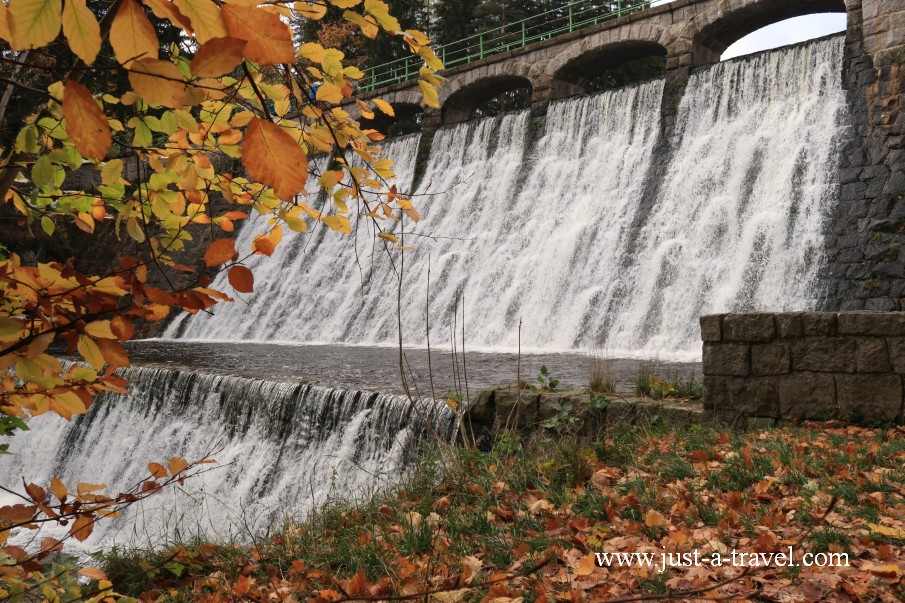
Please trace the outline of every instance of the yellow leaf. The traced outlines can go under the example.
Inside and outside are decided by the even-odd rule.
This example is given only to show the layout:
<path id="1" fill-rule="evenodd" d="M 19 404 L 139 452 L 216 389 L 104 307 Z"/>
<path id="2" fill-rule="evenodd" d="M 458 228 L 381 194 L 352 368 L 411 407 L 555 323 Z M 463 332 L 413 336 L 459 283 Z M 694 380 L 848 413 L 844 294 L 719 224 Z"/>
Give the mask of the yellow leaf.
<path id="1" fill-rule="evenodd" d="M 77 350 L 88 363 L 96 370 L 100 371 L 105 366 L 105 361 L 97 345 L 92 338 L 86 335 L 80 335 L 78 339 Z"/>
<path id="2" fill-rule="evenodd" d="M 319 63 L 323 61 L 326 55 L 326 51 L 319 43 L 308 42 L 301 45 L 297 53 L 297 57 L 304 58 L 315 63 Z"/>
<path id="3" fill-rule="evenodd" d="M 383 239 L 395 244 L 399 241 L 398 237 L 388 233 L 381 232 L 376 235 L 380 238 Z"/>
<path id="4" fill-rule="evenodd" d="M 314 20 L 320 20 L 326 13 L 327 9 L 326 5 L 323 1 L 315 2 L 300 1 L 294 4 L 293 8 L 297 13 L 303 17 Z"/>
<path id="5" fill-rule="evenodd" d="M 360 4 L 363 0 L 329 0 L 331 4 L 339 8 L 344 9 L 351 8 Z"/>
<path id="6" fill-rule="evenodd" d="M 389 116 L 395 116 L 395 112 L 392 106 L 388 102 L 376 98 L 371 100 L 374 104 L 380 111 Z"/>
<path id="7" fill-rule="evenodd" d="M 122 0 L 111 26 L 109 39 L 117 59 L 121 64 L 128 67 L 134 60 L 143 59 L 157 59 L 159 44 L 155 30 L 142 9 L 134 0 Z"/>
<path id="8" fill-rule="evenodd" d="M 99 25 L 92 11 L 87 8 L 85 0 L 66 0 L 62 14 L 62 28 L 65 35 L 73 52 L 87 64 L 93 63 L 101 47 L 101 37 Z"/>
<path id="9" fill-rule="evenodd" d="M 365 0 L 364 5 L 365 11 L 374 17 L 383 29 L 392 32 L 396 32 L 402 29 L 399 23 L 389 12 L 389 5 L 381 0 Z"/>
<path id="10" fill-rule="evenodd" d="M 151 104 L 161 105 L 173 108 L 182 108 L 186 87 L 179 69 L 172 62 L 155 59 L 142 59 L 132 62 L 129 68 L 129 80 L 134 90 L 146 101 Z"/>
<path id="11" fill-rule="evenodd" d="M 660 513 L 654 509 L 650 509 L 645 516 L 645 525 L 652 528 L 660 527 L 666 524 L 667 522 L 666 518 Z"/>
<path id="12" fill-rule="evenodd" d="M 428 106 L 438 108 L 440 107 L 438 91 L 435 87 L 420 78 L 418 82 L 421 89 L 423 98 L 424 104 Z"/>
<path id="13" fill-rule="evenodd" d="M 100 320 L 98 321 L 94 321 L 88 324 L 84 329 L 85 333 L 95 338 L 114 338 L 115 336 L 112 331 L 111 326 L 111 320 Z"/>
<path id="14" fill-rule="evenodd" d="M 190 62 L 190 71 L 194 77 L 219 77 L 230 73 L 241 63 L 246 45 L 245 40 L 231 37 L 213 38 L 202 45 Z"/>
<path id="15" fill-rule="evenodd" d="M 185 459 L 178 457 L 172 457 L 168 462 L 168 466 L 170 474 L 175 477 L 176 476 L 184 471 L 189 467 L 189 463 Z"/>
<path id="16" fill-rule="evenodd" d="M 67 126 L 67 132 L 74 145 L 83 156 L 100 161 L 106 156 L 112 142 L 112 135 L 106 117 L 89 91 L 84 87 L 73 80 L 67 79 L 64 83 L 64 96 L 62 110 Z"/>
<path id="17" fill-rule="evenodd" d="M 222 37 L 227 37 L 228 33 L 219 8 L 210 0 L 173 0 L 181 13 L 190 21 L 197 40 L 202 44 L 213 38 Z"/>
<path id="18" fill-rule="evenodd" d="M 337 86 L 328 82 L 323 82 L 318 88 L 316 95 L 316 100 L 323 102 L 336 104 L 342 102 L 343 96 L 341 89 Z"/>
<path id="19" fill-rule="evenodd" d="M 280 199 L 288 202 L 305 189 L 308 175 L 308 162 L 307 157 L 294 138 L 277 125 L 255 117 L 248 127 L 242 153 L 242 160 L 250 176 L 255 180 L 269 186 L 273 187 L 275 195 Z"/>
<path id="20" fill-rule="evenodd" d="M 248 41 L 244 53 L 249 60 L 265 65 L 286 64 L 294 63 L 295 53 L 289 26 L 282 22 L 279 16 L 259 8 L 235 6 L 225 4 L 222 10 L 223 19 L 230 36 Z"/>
<path id="21" fill-rule="evenodd" d="M 596 556 L 594 553 L 589 553 L 581 558 L 574 570 L 574 574 L 580 576 L 586 576 L 592 574 L 597 567 Z"/>
<path id="22" fill-rule="evenodd" d="M 83 495 L 102 490 L 107 487 L 107 483 L 98 484 L 94 484 L 85 482 L 77 483 L 77 491 L 79 495 Z"/>
<path id="23" fill-rule="evenodd" d="M 351 224 L 348 218 L 344 216 L 334 215 L 329 216 L 322 217 L 322 222 L 331 229 L 344 234 L 351 234 Z"/>
<path id="24" fill-rule="evenodd" d="M 873 523 L 867 523 L 868 526 L 873 533 L 892 538 L 901 539 L 905 539 L 905 530 L 877 524 Z"/>
<path id="25" fill-rule="evenodd" d="M 355 12 L 346 10 L 343 14 L 343 18 L 347 21 L 356 25 L 362 30 L 363 35 L 371 39 L 375 39 L 379 31 L 379 27 L 375 19 L 369 16 L 367 17 Z"/>
<path id="26" fill-rule="evenodd" d="M 60 32 L 61 22 L 62 0 L 11 0 L 8 9 L 8 25 L 12 39 L 11 46 L 13 50 L 23 50 L 45 46 L 52 42 Z"/>
<path id="27" fill-rule="evenodd" d="M 9 29 L 8 22 L 8 11 L 5 3 L 1 0 L 0 1 L 0 39 L 6 40 L 12 46 L 12 36 Z"/>

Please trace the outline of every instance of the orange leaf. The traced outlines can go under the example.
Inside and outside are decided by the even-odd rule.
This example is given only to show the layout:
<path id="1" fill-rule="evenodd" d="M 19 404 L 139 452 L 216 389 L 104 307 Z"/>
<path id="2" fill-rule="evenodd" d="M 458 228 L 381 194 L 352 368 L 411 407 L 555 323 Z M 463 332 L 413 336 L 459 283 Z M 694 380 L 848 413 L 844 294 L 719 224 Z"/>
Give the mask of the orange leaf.
<path id="1" fill-rule="evenodd" d="M 83 156 L 100 161 L 105 157 L 112 142 L 112 137 L 106 117 L 91 94 L 85 87 L 67 78 L 64 82 L 64 98 L 62 107 L 63 115 L 67 124 L 67 132 L 74 145 Z"/>
<path id="2" fill-rule="evenodd" d="M 161 19 L 167 19 L 174 25 L 183 29 L 189 34 L 193 33 L 190 20 L 184 15 L 180 11 L 172 1 L 168 0 L 142 0 L 145 5 L 149 7 L 156 16 Z"/>
<path id="3" fill-rule="evenodd" d="M 228 280 L 235 290 L 242 293 L 250 293 L 253 291 L 254 279 L 252 271 L 246 267 L 241 265 L 235 265 L 228 271 Z"/>
<path id="4" fill-rule="evenodd" d="M 63 547 L 62 542 L 54 538 L 50 537 L 46 537 L 41 540 L 40 547 L 42 553 L 48 553 L 57 552 L 61 551 Z"/>
<path id="5" fill-rule="evenodd" d="M 213 241 L 205 252 L 204 258 L 206 266 L 214 266 L 222 264 L 230 260 L 235 260 L 238 256 L 234 246 L 234 240 L 229 238 L 224 238 Z"/>
<path id="6" fill-rule="evenodd" d="M 277 197 L 284 201 L 290 201 L 305 188 L 308 175 L 308 163 L 307 156 L 294 139 L 279 126 L 256 117 L 250 123 L 246 134 L 242 158 L 249 175 L 257 181 L 272 187 Z"/>
<path id="7" fill-rule="evenodd" d="M 118 62 L 125 66 L 138 59 L 157 59 L 159 44 L 155 30 L 142 9 L 134 0 L 123 0 L 111 24 L 109 39 Z"/>
<path id="8" fill-rule="evenodd" d="M 268 256 L 272 256 L 275 249 L 274 242 L 262 234 L 254 240 L 252 248 L 254 252 L 260 254 Z"/>
<path id="9" fill-rule="evenodd" d="M 574 574 L 580 576 L 586 576 L 592 574 L 597 567 L 596 558 L 595 553 L 590 553 L 581 558 L 574 570 Z"/>
<path id="10" fill-rule="evenodd" d="M 156 462 L 152 462 L 147 465 L 148 469 L 154 478 L 166 478 L 168 475 L 167 469 L 162 465 Z"/>
<path id="11" fill-rule="evenodd" d="M 178 109 L 182 107 L 186 88 L 181 72 L 174 64 L 168 61 L 148 58 L 134 61 L 129 65 L 129 80 L 133 88 L 143 99 L 149 103 Z"/>
<path id="12" fill-rule="evenodd" d="M 55 477 L 52 477 L 50 486 L 53 493 L 56 498 L 61 502 L 67 497 L 68 491 L 66 487 L 60 480 Z"/>
<path id="13" fill-rule="evenodd" d="M 128 341 L 134 334 L 134 325 L 128 320 L 120 315 L 112 317 L 110 324 L 111 332 L 122 342 Z"/>
<path id="14" fill-rule="evenodd" d="M 108 576 L 106 575 L 104 571 L 98 568 L 90 567 L 82 567 L 78 569 L 78 573 L 92 580 L 99 581 L 104 580 L 108 580 Z"/>
<path id="15" fill-rule="evenodd" d="M 248 41 L 244 53 L 247 59 L 266 65 L 295 63 L 295 54 L 290 29 L 277 15 L 258 8 L 224 4 L 222 10 L 223 19 L 230 36 Z"/>
<path id="16" fill-rule="evenodd" d="M 87 515 L 81 515 L 71 525 L 70 532 L 79 542 L 86 540 L 93 530 L 94 522 L 94 518 Z"/>
<path id="17" fill-rule="evenodd" d="M 241 39 L 230 37 L 223 38 L 213 38 L 202 45 L 191 61 L 190 66 L 191 73 L 195 77 L 218 77 L 231 73 L 242 61 L 246 42 Z"/>
<path id="18" fill-rule="evenodd" d="M 172 457 L 168 462 L 168 467 L 171 475 L 175 477 L 176 476 L 187 469 L 189 467 L 189 463 L 184 459 L 180 457 Z"/>
<path id="19" fill-rule="evenodd" d="M 104 358 L 110 367 L 114 368 L 125 367 L 129 367 L 130 363 L 127 352 L 119 341 L 112 339 L 98 339 L 96 342 Z"/>

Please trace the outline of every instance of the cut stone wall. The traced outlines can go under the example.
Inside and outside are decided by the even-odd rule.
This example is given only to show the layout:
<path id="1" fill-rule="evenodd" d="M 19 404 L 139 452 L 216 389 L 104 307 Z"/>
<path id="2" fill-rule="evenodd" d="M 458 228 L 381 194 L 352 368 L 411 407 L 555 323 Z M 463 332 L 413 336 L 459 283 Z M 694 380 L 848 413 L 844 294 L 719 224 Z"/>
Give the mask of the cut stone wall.
<path id="1" fill-rule="evenodd" d="M 837 419 L 860 423 L 903 423 L 903 392 L 905 388 L 905 312 L 805 312 L 708 315 L 700 319 L 703 343 L 704 408 L 728 422 L 767 421 L 805 419 L 822 420 Z"/>

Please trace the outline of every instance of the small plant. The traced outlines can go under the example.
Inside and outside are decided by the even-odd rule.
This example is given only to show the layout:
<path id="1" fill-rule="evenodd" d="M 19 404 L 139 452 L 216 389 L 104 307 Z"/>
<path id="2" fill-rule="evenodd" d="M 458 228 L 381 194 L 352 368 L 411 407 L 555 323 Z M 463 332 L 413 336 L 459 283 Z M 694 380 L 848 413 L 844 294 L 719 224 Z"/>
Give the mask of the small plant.
<path id="1" fill-rule="evenodd" d="M 554 392 L 558 386 L 560 382 L 551 375 L 545 365 L 542 365 L 537 380 L 541 385 L 541 389 L 545 391 Z"/>
<path id="2" fill-rule="evenodd" d="M 550 419 L 543 421 L 541 424 L 544 428 L 553 429 L 561 433 L 579 427 L 582 420 L 576 414 L 573 402 L 567 399 L 561 405 L 555 416 Z"/>
<path id="3" fill-rule="evenodd" d="M 612 362 L 610 358 L 601 357 L 596 354 L 590 358 L 589 383 L 589 388 L 592 393 L 615 393 L 616 389 L 616 384 L 612 366 Z"/>
<path id="4" fill-rule="evenodd" d="M 663 399 L 677 392 L 677 390 L 667 379 L 648 374 L 648 380 L 649 390 L 655 399 Z"/>

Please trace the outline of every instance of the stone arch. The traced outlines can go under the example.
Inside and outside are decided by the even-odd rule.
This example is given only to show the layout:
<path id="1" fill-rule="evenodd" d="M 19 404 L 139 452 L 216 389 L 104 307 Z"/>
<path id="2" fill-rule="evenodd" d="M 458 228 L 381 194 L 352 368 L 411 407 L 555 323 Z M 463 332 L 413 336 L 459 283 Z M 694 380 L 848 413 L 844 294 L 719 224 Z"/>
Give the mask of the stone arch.
<path id="1" fill-rule="evenodd" d="M 515 68 L 521 64 L 510 65 L 500 62 L 494 66 L 513 67 L 504 72 L 498 69 L 492 74 L 484 74 L 469 72 L 452 81 L 441 97 L 442 121 L 443 125 L 461 122 L 471 118 L 479 105 L 508 91 L 523 89 L 533 90 L 532 82 L 527 76 L 527 69 L 521 70 Z"/>
<path id="2" fill-rule="evenodd" d="M 375 129 L 382 133 L 390 135 L 407 134 L 420 130 L 420 116 L 426 111 L 420 102 L 400 101 L 394 100 L 388 101 L 394 110 L 395 116 L 390 116 L 375 108 L 374 113 L 374 119 L 369 120 L 361 118 L 362 127 Z M 397 131 L 399 127 L 404 127 L 404 131 Z"/>
<path id="3" fill-rule="evenodd" d="M 724 14 L 718 14 L 714 11 L 705 13 L 706 22 L 698 25 L 698 32 L 694 35 L 692 64 L 696 66 L 717 62 L 728 47 L 750 34 L 762 28 L 787 19 L 818 13 L 847 13 L 846 0 L 749 0 L 740 6 Z"/>
<path id="4" fill-rule="evenodd" d="M 666 68 L 667 48 L 655 41 L 633 40 L 627 40 L 604 44 L 588 49 L 580 53 L 569 53 L 570 58 L 558 61 L 553 67 L 551 87 L 551 96 L 553 100 L 587 92 L 586 88 L 587 84 L 597 78 L 622 66 L 630 63 L 634 64 L 641 60 L 652 59 L 656 66 L 654 75 L 665 74 Z"/>

